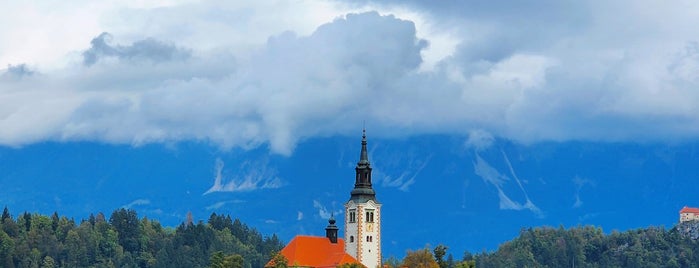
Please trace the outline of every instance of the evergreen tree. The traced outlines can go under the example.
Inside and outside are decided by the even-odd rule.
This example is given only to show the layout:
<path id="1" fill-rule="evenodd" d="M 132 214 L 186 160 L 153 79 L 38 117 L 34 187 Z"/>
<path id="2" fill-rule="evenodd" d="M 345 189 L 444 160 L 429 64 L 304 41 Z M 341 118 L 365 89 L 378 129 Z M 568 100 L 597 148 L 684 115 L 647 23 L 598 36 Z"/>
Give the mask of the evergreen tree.
<path id="1" fill-rule="evenodd" d="M 11 219 L 11 216 L 7 207 L 8 206 L 5 206 L 1 217 L 0 218 L 0 223 L 5 222 L 6 219 Z"/>

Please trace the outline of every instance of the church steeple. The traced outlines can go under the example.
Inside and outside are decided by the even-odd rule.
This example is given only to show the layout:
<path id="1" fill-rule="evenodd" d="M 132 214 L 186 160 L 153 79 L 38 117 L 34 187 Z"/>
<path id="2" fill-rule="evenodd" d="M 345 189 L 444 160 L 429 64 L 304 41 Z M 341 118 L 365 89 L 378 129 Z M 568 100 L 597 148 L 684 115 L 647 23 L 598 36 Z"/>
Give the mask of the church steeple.
<path id="1" fill-rule="evenodd" d="M 354 187 L 351 192 L 351 197 L 345 204 L 345 252 L 359 261 L 366 267 L 371 268 L 382 267 L 381 263 L 381 221 L 382 215 L 381 210 L 382 204 L 377 201 L 375 197 L 375 192 L 372 186 L 371 173 L 372 169 L 369 160 L 367 146 L 366 131 L 363 130 L 361 145 L 361 150 L 359 160 L 355 168 L 356 174 Z"/>
<path id="2" fill-rule="evenodd" d="M 357 202 L 365 202 L 369 200 L 375 200 L 375 192 L 372 187 L 371 176 L 371 171 L 372 169 L 368 158 L 367 145 L 366 132 L 364 128 L 362 136 L 360 158 L 355 169 L 356 173 L 354 189 L 351 192 L 351 196 L 350 200 Z"/>

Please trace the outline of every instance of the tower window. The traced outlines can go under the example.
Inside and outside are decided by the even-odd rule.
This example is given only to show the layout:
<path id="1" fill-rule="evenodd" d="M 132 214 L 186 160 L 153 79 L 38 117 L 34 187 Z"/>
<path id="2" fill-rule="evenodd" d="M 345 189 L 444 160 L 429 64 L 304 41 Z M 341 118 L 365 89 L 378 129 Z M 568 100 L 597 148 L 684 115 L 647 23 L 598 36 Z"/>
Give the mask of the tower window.
<path id="1" fill-rule="evenodd" d="M 355 242 L 354 241 L 354 237 L 352 236 L 350 236 L 349 241 L 351 243 Z"/>
<path id="2" fill-rule="evenodd" d="M 374 211 L 372 210 L 367 210 L 366 215 L 366 222 L 374 222 Z"/>
<path id="3" fill-rule="evenodd" d="M 356 222 L 356 213 L 354 209 L 353 209 L 349 211 L 349 222 L 352 223 Z"/>
<path id="4" fill-rule="evenodd" d="M 373 237 L 371 236 L 367 236 L 366 239 L 367 242 L 372 242 L 373 241 Z"/>

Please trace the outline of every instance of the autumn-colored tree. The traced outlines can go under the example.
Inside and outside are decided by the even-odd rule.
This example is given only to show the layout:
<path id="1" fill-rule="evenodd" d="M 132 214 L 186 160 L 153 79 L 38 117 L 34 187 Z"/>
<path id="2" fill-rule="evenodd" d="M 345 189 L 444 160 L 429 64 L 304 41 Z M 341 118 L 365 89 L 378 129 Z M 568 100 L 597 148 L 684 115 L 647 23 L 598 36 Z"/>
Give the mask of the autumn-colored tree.
<path id="1" fill-rule="evenodd" d="M 414 268 L 440 268 L 428 246 L 426 248 L 419 250 L 414 251 L 408 250 L 402 264 L 403 267 Z"/>
<path id="2" fill-rule="evenodd" d="M 277 268 L 287 268 L 288 266 L 288 261 L 285 256 L 284 256 L 280 253 L 273 253 L 272 256 L 272 260 L 269 262 L 273 265 L 270 267 Z"/>
<path id="3" fill-rule="evenodd" d="M 337 268 L 364 268 L 364 266 L 362 264 L 358 263 L 347 263 L 337 266 Z"/>

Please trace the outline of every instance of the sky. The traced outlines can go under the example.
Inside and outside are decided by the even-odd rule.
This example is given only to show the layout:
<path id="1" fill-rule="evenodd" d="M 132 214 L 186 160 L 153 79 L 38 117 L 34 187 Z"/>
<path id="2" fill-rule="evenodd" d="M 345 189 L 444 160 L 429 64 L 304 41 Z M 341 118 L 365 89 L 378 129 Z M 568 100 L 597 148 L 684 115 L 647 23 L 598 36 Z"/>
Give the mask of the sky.
<path id="1" fill-rule="evenodd" d="M 0 186 L 0 205 L 7 205 L 16 214 L 25 211 L 66 214 L 79 218 L 91 213 L 126 207 L 175 227 L 189 210 L 204 221 L 210 212 L 231 213 L 266 233 L 278 233 L 287 241 L 296 234 L 322 234 L 328 214 L 340 214 L 352 187 L 353 168 L 358 158 L 362 127 L 367 129 L 378 199 L 385 204 L 384 253 L 400 256 L 406 249 L 445 243 L 458 258 L 463 251 L 491 250 L 529 226 L 596 224 L 608 230 L 660 225 L 671 227 L 682 205 L 699 205 L 690 188 L 696 187 L 699 134 L 699 31 L 699 6 L 696 1 L 301 1 L 108 1 L 7 1 L 0 3 L 0 29 Z M 414 217 L 415 209 L 435 215 L 430 223 Z M 629 217 L 628 211 L 644 211 L 643 215 Z"/>

